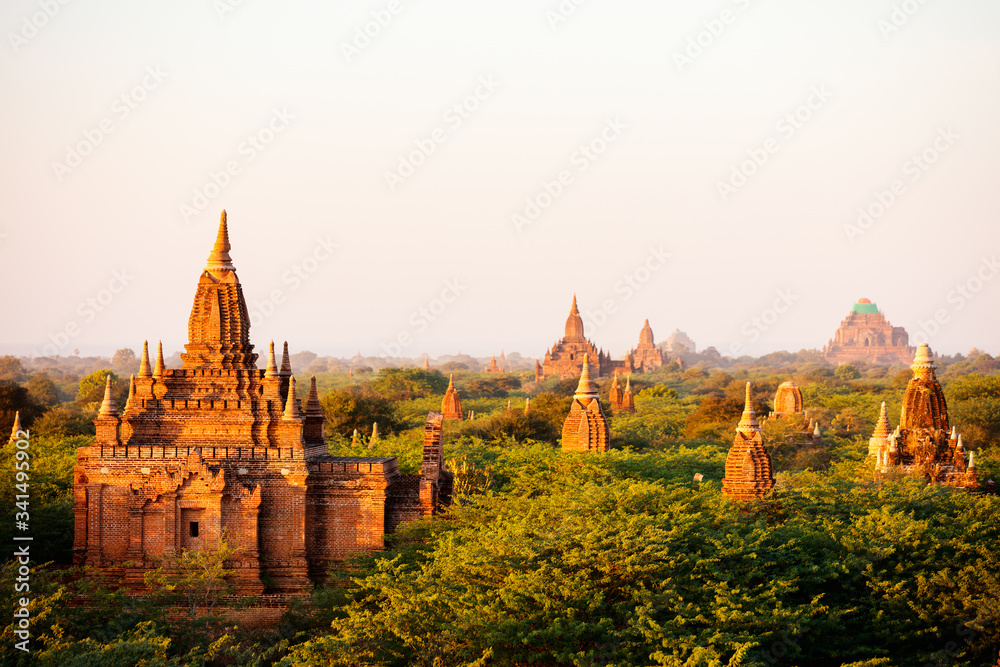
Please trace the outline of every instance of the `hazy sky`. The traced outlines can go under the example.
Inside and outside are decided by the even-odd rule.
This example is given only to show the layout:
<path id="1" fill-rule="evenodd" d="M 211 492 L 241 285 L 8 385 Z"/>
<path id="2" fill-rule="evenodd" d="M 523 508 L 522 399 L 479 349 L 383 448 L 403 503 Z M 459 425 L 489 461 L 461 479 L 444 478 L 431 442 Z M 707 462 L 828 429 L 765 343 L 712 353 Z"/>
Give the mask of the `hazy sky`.
<path id="1" fill-rule="evenodd" d="M 0 352 L 104 354 L 161 338 L 169 353 L 182 346 L 197 279 L 214 240 L 220 209 L 228 209 L 234 260 L 253 316 L 252 341 L 261 349 L 270 337 L 316 353 L 487 354 L 502 348 L 537 357 L 560 336 L 574 291 L 594 342 L 619 357 L 636 342 L 645 317 L 660 340 L 676 327 L 726 354 L 823 347 L 859 296 L 876 301 L 891 321 L 941 352 L 1000 351 L 1000 203 L 997 186 L 1000 149 L 1000 5 L 994 0 L 890 0 L 674 2 L 401 0 L 370 2 L 7 0 L 0 9 L 0 74 L 5 92 L 0 129 L 0 272 L 5 302 Z"/>

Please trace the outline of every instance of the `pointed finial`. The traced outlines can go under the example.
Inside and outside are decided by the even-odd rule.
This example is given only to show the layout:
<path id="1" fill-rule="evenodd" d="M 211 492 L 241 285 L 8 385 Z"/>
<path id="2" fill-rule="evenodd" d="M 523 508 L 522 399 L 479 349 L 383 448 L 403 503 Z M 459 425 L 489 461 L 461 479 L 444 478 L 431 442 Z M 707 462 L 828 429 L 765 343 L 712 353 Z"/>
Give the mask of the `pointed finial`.
<path id="1" fill-rule="evenodd" d="M 630 376 L 631 378 L 630 374 L 627 378 L 626 386 L 625 391 L 627 392 L 631 392 L 630 383 Z"/>
<path id="2" fill-rule="evenodd" d="M 959 435 L 956 447 L 956 449 L 964 449 L 964 448 L 961 435 Z"/>
<path id="3" fill-rule="evenodd" d="M 126 411 L 130 408 L 134 398 L 135 392 L 135 374 L 130 375 L 129 391 L 125 406 Z"/>
<path id="4" fill-rule="evenodd" d="M 315 375 L 312 375 L 310 381 L 310 388 L 307 399 L 306 406 L 306 412 L 314 414 L 317 413 L 321 413 L 322 410 L 318 396 L 317 384 Z"/>
<path id="5" fill-rule="evenodd" d="M 151 375 L 148 346 L 148 341 L 144 340 L 139 371 L 138 374 L 139 377 L 150 377 Z"/>
<path id="6" fill-rule="evenodd" d="M 370 441 L 373 442 L 379 439 L 378 426 L 377 422 L 373 422 L 373 426 Z"/>
<path id="7" fill-rule="evenodd" d="M 881 405 L 880 412 L 874 432 L 873 437 L 878 438 L 888 438 L 888 437 L 892 430 L 888 420 L 887 407 L 886 402 L 883 401 Z"/>
<path id="8" fill-rule="evenodd" d="M 18 432 L 22 430 L 21 424 L 19 416 L 19 411 L 16 411 L 15 418 L 12 429 L 10 440 L 12 443 L 18 439 Z"/>
<path id="9" fill-rule="evenodd" d="M 596 398 L 598 395 L 597 385 L 590 378 L 589 355 L 585 354 L 584 356 L 580 379 L 574 398 L 577 399 L 583 399 Z"/>
<path id="10" fill-rule="evenodd" d="M 976 469 L 975 462 L 975 451 L 970 451 L 969 454 L 968 464 L 967 469 Z"/>
<path id="11" fill-rule="evenodd" d="M 577 303 L 577 300 L 576 295 L 574 292 L 573 299 L 571 309 L 571 315 L 575 315 L 579 314 Z"/>
<path id="12" fill-rule="evenodd" d="M 278 370 L 276 364 L 275 357 L 274 342 L 270 340 L 269 350 L 266 368 L 264 376 L 265 378 L 278 377 Z"/>
<path id="13" fill-rule="evenodd" d="M 751 383 L 747 381 L 745 389 L 745 403 L 744 410 L 736 430 L 745 435 L 749 436 L 761 430 L 752 406 Z"/>
<path id="14" fill-rule="evenodd" d="M 813 435 L 816 438 L 820 438 L 821 436 L 820 426 L 818 420 L 814 426 Z"/>
<path id="15" fill-rule="evenodd" d="M 283 418 L 290 420 L 299 418 L 300 416 L 295 394 L 295 379 L 293 375 L 289 381 L 289 386 Z"/>
<path id="16" fill-rule="evenodd" d="M 165 367 L 163 356 L 162 342 L 158 342 L 157 356 L 153 373 L 153 377 L 162 377 Z"/>
<path id="17" fill-rule="evenodd" d="M 353 432 L 353 434 L 351 444 L 352 446 L 356 446 L 358 444 L 359 440 L 359 433 L 357 428 L 355 428 Z"/>
<path id="18" fill-rule="evenodd" d="M 450 374 L 449 379 L 448 391 L 449 390 L 454 390 L 453 375 L 454 374 Z"/>
<path id="19" fill-rule="evenodd" d="M 223 210 L 220 217 L 220 224 L 216 241 L 208 259 L 204 270 L 209 272 L 222 271 L 235 271 L 229 251 L 231 250 L 229 239 L 226 210 Z"/>
<path id="20" fill-rule="evenodd" d="M 526 397 L 524 412 L 525 415 L 529 414 L 530 410 L 530 396 Z"/>
<path id="21" fill-rule="evenodd" d="M 512 407 L 512 403 L 511 399 L 508 399 L 507 412 L 511 411 Z"/>
<path id="22" fill-rule="evenodd" d="M 280 371 L 280 375 L 285 376 L 289 376 L 292 374 L 287 341 L 285 341 L 283 345 L 283 350 Z"/>
<path id="23" fill-rule="evenodd" d="M 117 415 L 117 407 L 114 401 L 112 391 L 112 377 L 110 373 L 106 378 L 106 384 L 104 396 L 99 412 L 99 415 L 103 417 L 113 417 Z"/>

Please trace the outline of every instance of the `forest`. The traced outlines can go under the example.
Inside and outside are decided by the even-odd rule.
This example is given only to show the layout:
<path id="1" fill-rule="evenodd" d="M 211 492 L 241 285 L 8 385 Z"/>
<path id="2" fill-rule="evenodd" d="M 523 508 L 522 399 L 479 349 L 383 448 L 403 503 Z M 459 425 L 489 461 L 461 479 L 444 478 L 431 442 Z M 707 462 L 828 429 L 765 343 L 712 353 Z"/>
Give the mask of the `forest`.
<path id="1" fill-rule="evenodd" d="M 419 470 L 424 419 L 437 409 L 452 374 L 468 419 L 444 424 L 445 459 L 456 480 L 452 506 L 441 515 L 407 524 L 387 539 L 384 551 L 347 560 L 331 572 L 330 583 L 291 603 L 275 624 L 238 623 L 255 601 L 228 596 L 225 552 L 184 554 L 178 567 L 163 569 L 147 580 L 152 593 L 134 597 L 72 567 L 72 474 L 77 449 L 90 443 L 106 378 L 126 379 L 138 364 L 133 351 L 120 349 L 111 359 L 78 362 L 0 357 L 0 425 L 10 426 L 17 410 L 32 442 L 31 653 L 15 650 L 17 619 L 5 621 L 0 661 L 5 665 L 312 666 L 606 665 L 888 667 L 996 665 L 1000 648 L 1000 502 L 991 483 L 1000 475 L 1000 360 L 978 351 L 939 359 L 938 371 L 951 419 L 976 457 L 981 491 L 970 494 L 899 473 L 876 479 L 866 453 L 882 401 L 895 426 L 911 371 L 905 366 L 827 365 L 813 353 L 778 353 L 757 359 L 694 355 L 630 379 L 637 413 L 612 415 L 606 407 L 610 378 L 598 380 L 612 432 L 612 451 L 592 455 L 561 452 L 558 442 L 577 380 L 535 380 L 533 371 L 490 374 L 456 361 L 428 370 L 410 366 L 340 368 L 292 363 L 303 386 L 316 374 L 332 455 L 396 456 L 404 474 Z M 721 496 L 721 482 L 748 381 L 776 474 L 775 492 L 765 501 L 738 505 Z M 9 444 L 1 449 L 2 539 L 13 545 L 16 449 Z M 804 416 L 770 420 L 776 388 L 789 379 L 803 389 Z M 0 572 L 0 601 L 13 610 L 18 563 L 8 551 Z M 123 404 L 127 381 L 114 385 Z"/>

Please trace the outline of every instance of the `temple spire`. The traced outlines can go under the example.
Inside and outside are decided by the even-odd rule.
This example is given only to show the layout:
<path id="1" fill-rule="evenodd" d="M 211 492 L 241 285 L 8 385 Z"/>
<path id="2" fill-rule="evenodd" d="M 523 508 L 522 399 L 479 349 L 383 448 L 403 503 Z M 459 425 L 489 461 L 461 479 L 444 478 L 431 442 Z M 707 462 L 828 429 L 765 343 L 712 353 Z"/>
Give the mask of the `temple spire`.
<path id="1" fill-rule="evenodd" d="M 151 375 L 148 346 L 148 341 L 144 340 L 139 371 L 138 372 L 138 377 L 150 377 Z"/>
<path id="2" fill-rule="evenodd" d="M 223 210 L 220 217 L 220 224 L 216 241 L 208 259 L 204 270 L 210 272 L 231 271 L 235 271 L 230 254 L 231 246 L 229 240 L 227 220 L 227 215 L 225 210 Z"/>
<path id="3" fill-rule="evenodd" d="M 283 419 L 289 420 L 300 419 L 300 414 L 295 394 L 295 379 L 293 375 L 289 381 L 289 388 L 284 412 Z"/>
<path id="4" fill-rule="evenodd" d="M 751 383 L 747 381 L 745 389 L 745 404 L 743 413 L 740 421 L 737 427 L 737 431 L 748 436 L 761 431 L 759 424 L 752 406 L 751 387 Z"/>
<path id="5" fill-rule="evenodd" d="M 112 392 L 112 376 L 109 374 L 106 379 L 106 384 L 104 396 L 99 412 L 99 417 L 117 417 L 117 407 L 114 400 Z"/>
<path id="6" fill-rule="evenodd" d="M 287 341 L 285 341 L 283 345 L 283 350 L 280 371 L 280 375 L 285 376 L 290 376 L 292 373 Z"/>
<path id="7" fill-rule="evenodd" d="M 153 377 L 158 377 L 162 376 L 165 369 L 165 367 L 163 355 L 162 342 L 158 342 L 157 356 L 153 373 Z"/>
<path id="8" fill-rule="evenodd" d="M 131 406 L 135 393 L 135 377 L 136 377 L 133 373 L 130 377 L 129 387 L 129 391 L 125 406 L 125 410 L 128 410 Z"/>
<path id="9" fill-rule="evenodd" d="M 315 375 L 312 375 L 310 381 L 310 388 L 307 399 L 305 409 L 307 414 L 321 414 L 322 410 L 318 395 L 317 383 Z"/>
<path id="10" fill-rule="evenodd" d="M 22 430 L 19 414 L 19 410 L 15 414 L 15 418 L 12 429 L 10 440 L 10 442 L 15 442 L 18 438 L 18 432 Z"/>
<path id="11" fill-rule="evenodd" d="M 589 355 L 585 353 L 580 379 L 574 398 L 579 399 L 598 398 L 598 389 L 596 384 L 590 378 Z"/>
<path id="12" fill-rule="evenodd" d="M 530 396 L 527 396 L 526 398 L 524 410 L 524 415 L 528 415 L 530 411 Z"/>
<path id="13" fill-rule="evenodd" d="M 278 369 L 276 365 L 275 356 L 274 343 L 272 339 L 269 348 L 269 353 L 264 377 L 269 378 L 278 376 Z"/>

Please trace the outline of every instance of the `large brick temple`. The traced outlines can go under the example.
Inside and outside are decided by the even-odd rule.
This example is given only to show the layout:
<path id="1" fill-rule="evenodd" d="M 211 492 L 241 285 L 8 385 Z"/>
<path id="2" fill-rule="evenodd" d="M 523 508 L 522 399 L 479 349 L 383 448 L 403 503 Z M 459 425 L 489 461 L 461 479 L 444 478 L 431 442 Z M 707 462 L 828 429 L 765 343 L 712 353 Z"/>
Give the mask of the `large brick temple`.
<path id="1" fill-rule="evenodd" d="M 663 354 L 655 345 L 651 328 L 647 319 L 642 327 L 638 346 L 628 351 L 623 360 L 613 360 L 610 354 L 597 348 L 585 335 L 583 321 L 574 295 L 569 316 L 566 321 L 564 335 L 547 351 L 541 364 L 536 364 L 536 379 L 540 380 L 555 375 L 563 379 L 577 378 L 582 373 L 584 356 L 588 357 L 590 370 L 594 377 L 609 377 L 617 373 L 628 375 L 634 373 L 651 372 L 662 366 L 664 362 Z"/>
<path id="2" fill-rule="evenodd" d="M 861 361 L 880 364 L 908 364 L 913 357 L 914 348 L 910 347 L 907 333 L 904 328 L 891 326 L 876 304 L 865 298 L 861 298 L 853 305 L 850 313 L 841 323 L 834 336 L 823 349 L 824 356 L 830 363 L 839 364 Z"/>
<path id="3" fill-rule="evenodd" d="M 383 537 L 402 522 L 431 514 L 450 499 L 452 475 L 443 468 L 440 413 L 429 413 L 420 475 L 401 475 L 395 458 L 329 456 L 324 438 L 324 422 L 314 378 L 304 400 L 298 396 L 286 346 L 279 368 L 272 343 L 265 370 L 258 370 L 243 291 L 232 262 L 225 211 L 215 244 L 199 280 L 188 324 L 189 338 L 180 368 L 166 368 L 161 345 L 152 368 L 145 344 L 139 372 L 131 378 L 128 399 L 121 409 L 113 401 L 110 380 L 96 422 L 97 434 L 92 446 L 80 448 L 74 475 L 74 562 L 122 573 L 124 582 L 141 589 L 144 573 L 183 549 L 212 548 L 224 534 L 239 550 L 229 565 L 235 570 L 236 593 L 297 593 L 325 577 L 331 564 L 353 553 L 382 549 Z"/>
<path id="4" fill-rule="evenodd" d="M 869 442 L 869 456 L 875 459 L 876 477 L 895 471 L 923 476 L 929 482 L 973 490 L 978 487 L 978 476 L 973 452 L 966 452 L 961 437 L 950 423 L 944 394 L 935 372 L 936 366 L 927 343 L 918 347 L 911 368 L 913 374 L 904 393 L 899 424 L 893 432 L 889 423 L 886 405 L 883 401 L 875 431 Z"/>

